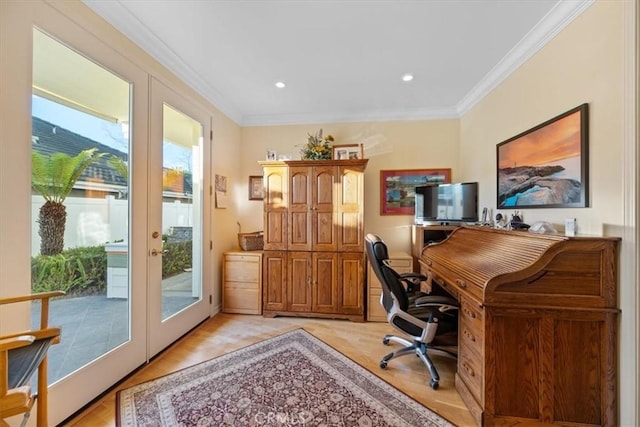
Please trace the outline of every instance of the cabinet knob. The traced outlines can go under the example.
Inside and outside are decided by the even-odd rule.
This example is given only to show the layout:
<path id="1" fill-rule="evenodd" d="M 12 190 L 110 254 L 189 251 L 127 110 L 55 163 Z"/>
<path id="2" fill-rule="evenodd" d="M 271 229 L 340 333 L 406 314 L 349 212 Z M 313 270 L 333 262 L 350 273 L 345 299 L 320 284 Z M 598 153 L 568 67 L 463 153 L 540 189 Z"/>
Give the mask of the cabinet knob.
<path id="1" fill-rule="evenodd" d="M 474 377 L 475 377 L 475 373 L 473 369 L 465 362 L 463 362 L 462 365 L 463 369 L 466 371 L 469 376 Z"/>
<path id="2" fill-rule="evenodd" d="M 466 328 L 464 328 L 463 333 L 470 341 L 475 342 L 476 342 L 476 339 L 474 335 Z"/>

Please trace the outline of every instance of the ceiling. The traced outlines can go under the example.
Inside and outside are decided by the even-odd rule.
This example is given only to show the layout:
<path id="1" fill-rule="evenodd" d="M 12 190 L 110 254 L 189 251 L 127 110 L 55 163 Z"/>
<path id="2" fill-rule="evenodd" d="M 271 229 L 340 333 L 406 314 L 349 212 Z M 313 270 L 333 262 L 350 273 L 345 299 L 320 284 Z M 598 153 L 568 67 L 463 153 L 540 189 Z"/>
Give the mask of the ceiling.
<path id="1" fill-rule="evenodd" d="M 244 126 L 287 124 L 419 119 L 459 117 L 591 4 L 593 0 L 377 0 L 264 0 L 260 1 L 194 0 L 82 0 L 91 8 L 211 102 L 238 124 Z M 413 74 L 414 80 L 405 83 L 401 77 L 407 73 Z M 287 83 L 284 89 L 274 87 L 277 80 Z"/>

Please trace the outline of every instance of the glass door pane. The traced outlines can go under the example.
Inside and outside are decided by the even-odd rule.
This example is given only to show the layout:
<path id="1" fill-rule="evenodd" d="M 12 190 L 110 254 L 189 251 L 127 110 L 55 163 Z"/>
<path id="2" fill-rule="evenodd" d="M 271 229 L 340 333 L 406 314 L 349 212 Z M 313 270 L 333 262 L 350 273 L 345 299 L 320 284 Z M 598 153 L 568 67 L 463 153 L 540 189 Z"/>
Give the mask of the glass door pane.
<path id="1" fill-rule="evenodd" d="M 202 152 L 203 130 L 201 124 L 164 103 L 163 108 L 163 134 L 162 213 L 163 246 L 162 263 L 162 321 L 201 299 L 202 295 L 202 227 L 201 220 L 202 200 Z"/>
<path id="2" fill-rule="evenodd" d="M 210 200 L 209 191 L 204 191 L 205 185 L 210 185 L 203 172 L 208 164 L 206 160 L 210 154 L 210 144 L 204 144 L 204 135 L 210 135 L 210 120 L 206 112 L 191 103 L 158 81 L 152 78 L 151 91 L 148 210 L 149 214 L 149 249 L 148 278 L 150 323 L 149 328 L 149 356 L 154 355 L 187 332 L 209 315 L 211 291 L 204 284 L 205 259 L 203 241 L 209 241 L 207 224 L 203 222 L 203 215 Z"/>
<path id="3" fill-rule="evenodd" d="M 57 381 L 107 353 L 130 339 L 129 234 L 129 175 L 130 137 L 129 133 L 131 90 L 128 82 L 39 31 L 34 29 L 32 117 L 32 292 L 63 290 L 67 296 L 51 301 L 50 324 L 62 326 L 63 340 L 49 351 L 49 383 Z M 34 304 L 32 312 L 33 322 L 39 323 L 39 306 Z"/>

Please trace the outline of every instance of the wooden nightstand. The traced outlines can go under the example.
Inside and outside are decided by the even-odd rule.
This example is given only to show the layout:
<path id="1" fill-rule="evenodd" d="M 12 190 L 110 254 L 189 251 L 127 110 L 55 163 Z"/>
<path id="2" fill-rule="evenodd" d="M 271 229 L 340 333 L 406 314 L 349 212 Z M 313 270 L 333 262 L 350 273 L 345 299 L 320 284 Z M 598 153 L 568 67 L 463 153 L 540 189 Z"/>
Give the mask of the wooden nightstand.
<path id="1" fill-rule="evenodd" d="M 223 258 L 222 311 L 227 313 L 262 314 L 262 251 L 242 251 L 241 250 L 224 252 Z"/>
<path id="2" fill-rule="evenodd" d="M 368 281 L 367 302 L 367 321 L 374 321 L 386 322 L 388 316 L 380 303 L 380 297 L 382 292 L 380 283 L 375 274 L 368 261 L 367 283 Z M 389 254 L 389 265 L 400 274 L 405 273 L 413 272 L 413 260 L 410 254 L 403 252 L 393 252 Z"/>

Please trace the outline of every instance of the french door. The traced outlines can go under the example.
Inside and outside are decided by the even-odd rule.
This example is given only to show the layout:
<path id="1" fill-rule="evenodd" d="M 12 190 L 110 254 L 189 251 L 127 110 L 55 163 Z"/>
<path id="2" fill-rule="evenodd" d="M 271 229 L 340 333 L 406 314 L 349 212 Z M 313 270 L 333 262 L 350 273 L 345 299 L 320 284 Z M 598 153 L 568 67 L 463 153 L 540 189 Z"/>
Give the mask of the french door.
<path id="1" fill-rule="evenodd" d="M 24 196 L 32 205 L 31 225 L 32 291 L 39 291 L 58 282 L 67 285 L 80 280 L 90 293 L 68 286 L 66 298 L 50 301 L 50 324 L 62 327 L 62 341 L 49 350 L 49 425 L 57 425 L 148 359 L 148 288 L 146 225 L 148 221 L 146 190 L 149 166 L 148 145 L 148 110 L 149 86 L 147 74 L 74 25 L 61 25 L 54 13 L 33 31 L 32 122 L 30 145 L 23 145 L 44 164 L 57 156 L 60 163 L 69 163 L 89 150 L 97 159 L 84 170 L 61 203 L 67 211 L 63 226 L 46 221 L 45 202 L 51 186 L 49 176 L 63 169 L 60 165 L 48 169 L 48 173 L 32 173 L 32 185 L 40 190 Z M 68 259 L 67 269 L 74 272 L 66 277 L 55 275 L 62 270 L 50 266 Z M 62 246 L 55 249 L 51 236 L 63 232 Z M 40 307 L 33 305 L 32 317 L 37 322 Z M 82 262 L 82 269 L 75 270 Z"/>
<path id="2" fill-rule="evenodd" d="M 55 426 L 210 315 L 210 226 L 204 215 L 210 211 L 210 153 L 211 117 L 205 109 L 192 103 L 149 75 L 80 28 L 48 17 L 33 30 L 32 134 L 30 147 L 25 143 L 22 148 L 44 158 L 53 153 L 75 157 L 80 150 L 94 150 L 102 156 L 80 178 L 64 202 L 67 213 L 63 252 L 74 251 L 96 257 L 92 267 L 104 273 L 104 289 L 89 295 L 70 293 L 65 299 L 51 302 L 49 324 L 62 326 L 62 342 L 49 351 L 49 424 Z M 31 237 L 32 255 L 44 265 L 51 262 L 41 242 L 39 210 L 45 204 L 42 195 L 25 193 L 23 197 L 32 203 Z M 38 307 L 33 307 L 32 316 L 37 319 Z"/>
<path id="3" fill-rule="evenodd" d="M 210 311 L 210 286 L 203 281 L 209 264 L 205 254 L 209 252 L 208 242 L 209 226 L 203 217 L 210 203 L 209 180 L 205 170 L 209 170 L 210 146 L 210 119 L 203 111 L 183 98 L 156 79 L 151 79 L 151 92 L 148 198 L 149 298 L 149 355 L 153 356 L 207 317 Z"/>

